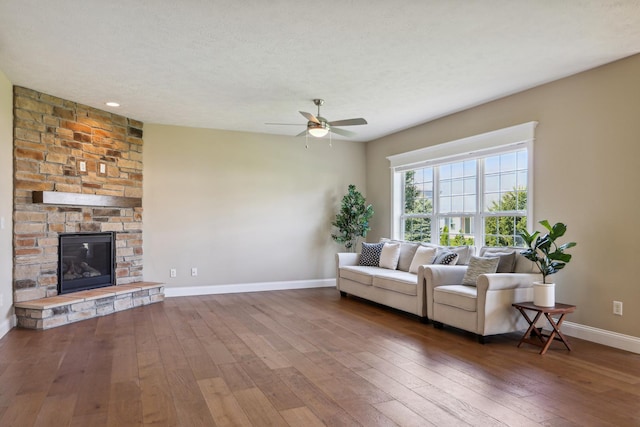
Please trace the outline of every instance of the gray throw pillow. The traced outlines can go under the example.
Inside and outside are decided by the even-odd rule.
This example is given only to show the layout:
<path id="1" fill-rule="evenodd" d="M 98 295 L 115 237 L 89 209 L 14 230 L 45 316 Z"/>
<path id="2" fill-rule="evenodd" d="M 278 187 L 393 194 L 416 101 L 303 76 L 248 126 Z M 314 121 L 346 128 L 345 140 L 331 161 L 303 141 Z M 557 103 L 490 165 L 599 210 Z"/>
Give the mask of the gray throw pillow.
<path id="1" fill-rule="evenodd" d="M 401 244 L 400 255 L 397 268 L 399 270 L 405 271 L 409 271 L 412 261 L 419 245 L 416 243 L 410 243 L 402 242 Z"/>
<path id="2" fill-rule="evenodd" d="M 505 253 L 501 253 L 497 252 L 495 253 L 490 253 L 486 254 L 486 257 L 498 257 L 499 261 L 498 266 L 496 272 L 499 273 L 513 273 L 515 265 L 516 259 L 516 252 Z"/>
<path id="3" fill-rule="evenodd" d="M 463 285 L 476 286 L 476 282 L 480 274 L 490 274 L 496 272 L 500 258 L 496 257 L 492 258 L 485 258 L 472 256 L 470 260 L 462 282 Z"/>

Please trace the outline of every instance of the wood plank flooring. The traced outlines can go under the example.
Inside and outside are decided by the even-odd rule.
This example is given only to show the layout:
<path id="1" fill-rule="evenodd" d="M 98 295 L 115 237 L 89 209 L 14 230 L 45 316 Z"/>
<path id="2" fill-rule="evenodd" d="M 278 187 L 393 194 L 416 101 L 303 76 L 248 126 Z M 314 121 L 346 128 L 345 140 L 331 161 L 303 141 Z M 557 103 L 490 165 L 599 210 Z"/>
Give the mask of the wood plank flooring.
<path id="1" fill-rule="evenodd" d="M 517 349 L 518 333 L 499 336 L 482 346 L 469 334 L 447 328 L 439 330 L 400 313 L 354 298 L 341 298 L 334 288 L 172 298 L 160 303 L 44 331 L 14 329 L 0 340 L 0 426 L 325 426 L 536 426 L 640 426 L 640 356 L 570 337 L 574 352 L 568 352 L 561 343 L 554 343 L 545 356 L 538 355 L 539 348 L 526 345 Z"/>

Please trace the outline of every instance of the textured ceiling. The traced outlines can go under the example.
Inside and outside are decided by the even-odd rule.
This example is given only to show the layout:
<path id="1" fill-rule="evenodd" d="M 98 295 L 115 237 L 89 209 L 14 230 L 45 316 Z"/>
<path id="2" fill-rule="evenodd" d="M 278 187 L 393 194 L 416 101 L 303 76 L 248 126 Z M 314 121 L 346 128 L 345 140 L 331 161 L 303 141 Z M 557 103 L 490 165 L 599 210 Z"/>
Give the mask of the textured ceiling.
<path id="1" fill-rule="evenodd" d="M 359 134 L 353 140 L 371 140 L 476 105 L 640 52 L 640 1 L 586 0 L 559 1 L 553 0 L 417 1 L 350 0 L 317 2 L 286 0 L 55 0 L 0 0 L 0 69 L 13 83 L 109 111 L 104 102 L 112 100 L 122 103 L 117 113 L 151 123 L 293 135 L 303 131 L 306 121 L 297 111 L 316 113 L 312 98 L 325 98 L 322 115 L 329 120 L 365 117 L 369 125 L 346 128 Z M 265 122 L 297 123 L 301 126 L 267 126 Z"/>

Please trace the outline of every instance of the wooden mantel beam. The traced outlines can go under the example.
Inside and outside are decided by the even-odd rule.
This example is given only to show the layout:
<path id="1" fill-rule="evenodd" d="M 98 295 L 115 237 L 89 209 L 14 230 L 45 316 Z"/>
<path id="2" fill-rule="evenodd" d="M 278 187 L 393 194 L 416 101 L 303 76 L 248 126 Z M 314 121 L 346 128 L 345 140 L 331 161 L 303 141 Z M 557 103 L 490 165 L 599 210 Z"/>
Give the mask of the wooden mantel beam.
<path id="1" fill-rule="evenodd" d="M 91 194 L 71 193 L 67 192 L 47 191 L 33 191 L 33 203 L 60 205 L 93 206 L 106 207 L 112 207 L 129 208 L 142 206 L 142 198 L 123 197 Z"/>

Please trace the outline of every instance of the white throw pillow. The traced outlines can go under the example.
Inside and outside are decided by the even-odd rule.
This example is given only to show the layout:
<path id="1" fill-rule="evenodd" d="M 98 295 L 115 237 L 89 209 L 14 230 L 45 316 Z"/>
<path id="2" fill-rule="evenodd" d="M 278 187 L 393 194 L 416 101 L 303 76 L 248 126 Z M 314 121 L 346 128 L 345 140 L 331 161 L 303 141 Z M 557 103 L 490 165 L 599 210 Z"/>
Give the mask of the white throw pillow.
<path id="1" fill-rule="evenodd" d="M 380 267 L 395 270 L 397 266 L 400 254 L 400 243 L 392 243 L 386 242 L 382 248 L 379 264 Z"/>
<path id="2" fill-rule="evenodd" d="M 419 246 L 417 249 L 409 268 L 409 272 L 416 274 L 418 273 L 419 266 L 429 264 L 431 264 L 436 255 L 437 249 L 432 247 Z"/>

